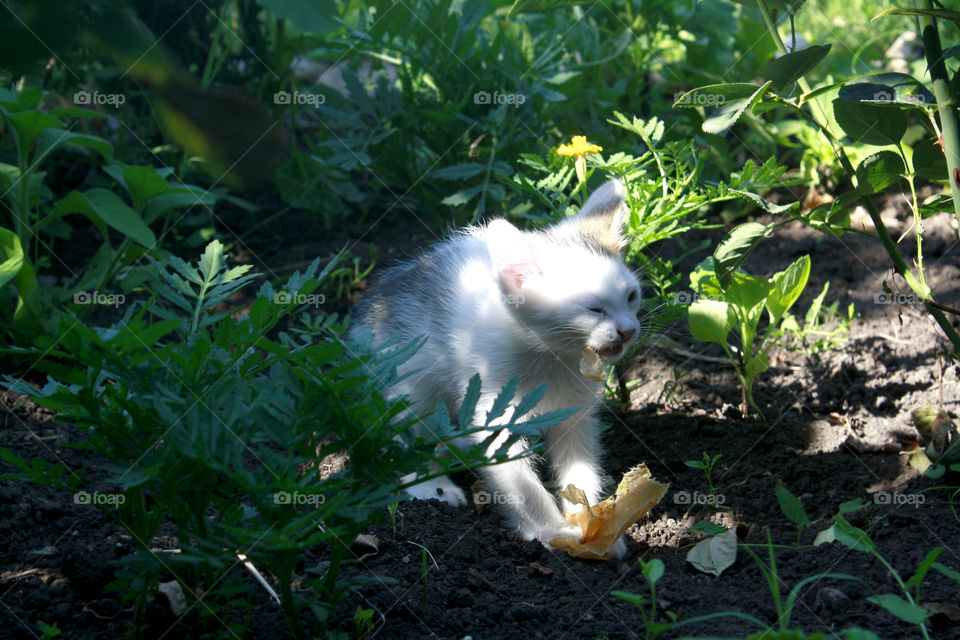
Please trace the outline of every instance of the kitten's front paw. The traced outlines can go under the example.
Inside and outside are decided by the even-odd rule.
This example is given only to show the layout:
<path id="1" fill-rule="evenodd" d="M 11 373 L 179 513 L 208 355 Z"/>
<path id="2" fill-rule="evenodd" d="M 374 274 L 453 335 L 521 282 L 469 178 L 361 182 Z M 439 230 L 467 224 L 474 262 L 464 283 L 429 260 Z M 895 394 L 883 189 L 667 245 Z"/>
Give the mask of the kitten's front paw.
<path id="1" fill-rule="evenodd" d="M 563 525 L 550 525 L 538 527 L 522 527 L 520 531 L 520 537 L 526 540 L 538 540 L 549 549 L 553 550 L 549 542 L 557 538 L 568 538 L 579 542 L 583 536 L 583 532 L 579 526 L 568 524 Z"/>
<path id="2" fill-rule="evenodd" d="M 467 504 L 467 499 L 464 491 L 452 483 L 450 479 L 446 477 L 440 477 L 417 484 L 407 488 L 406 493 L 415 499 L 436 499 L 454 506 L 462 506 Z"/>

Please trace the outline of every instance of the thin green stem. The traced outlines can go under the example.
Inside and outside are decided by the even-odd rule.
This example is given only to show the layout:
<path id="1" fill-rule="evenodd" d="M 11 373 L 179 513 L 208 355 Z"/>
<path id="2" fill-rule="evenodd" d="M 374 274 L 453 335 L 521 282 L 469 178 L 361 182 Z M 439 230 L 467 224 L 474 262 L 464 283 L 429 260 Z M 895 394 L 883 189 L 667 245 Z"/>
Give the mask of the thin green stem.
<path id="1" fill-rule="evenodd" d="M 940 37 L 935 18 L 923 15 L 918 18 L 922 29 L 923 44 L 940 118 L 942 145 L 947 162 L 948 174 L 947 178 L 950 185 L 954 204 L 955 215 L 960 223 L 960 125 L 958 125 L 956 95 L 947 73 Z M 932 1 L 927 3 L 930 8 L 936 8 Z"/>
<path id="2" fill-rule="evenodd" d="M 881 218 L 880 213 L 869 194 L 863 192 L 858 184 L 855 184 L 859 197 L 874 225 L 878 238 L 893 262 L 895 271 L 905 278 L 911 271 L 909 267 L 901 255 Z M 820 106 L 815 100 L 810 100 L 811 115 L 801 109 L 796 109 L 820 130 L 829 141 L 843 170 L 852 180 L 856 181 L 856 172 L 842 146 L 826 125 L 828 121 Z M 926 295 L 914 292 L 924 299 L 925 306 L 953 346 L 956 351 L 960 351 L 960 336 L 940 310 L 929 304 L 929 290 Z M 952 126 L 953 143 L 960 154 L 960 130 L 957 126 L 956 115 L 951 102 L 939 104 L 942 93 L 944 100 L 949 100 L 951 95 L 944 92 L 950 88 L 941 84 L 941 92 L 937 94 L 939 108 L 945 108 L 952 113 L 952 125 L 946 125 L 946 121 L 942 119 L 945 148 L 948 133 L 945 127 Z M 757 1 L 767 27 L 779 51 L 785 54 L 787 50 L 777 30 L 775 22 L 765 0 Z M 955 203 L 960 220 L 960 185 L 954 185 L 953 191 Z M 805 78 L 801 77 L 796 81 L 804 94 L 808 93 L 811 89 Z M 950 176 L 954 178 L 954 169 L 950 168 Z M 937 34 L 935 43 L 939 45 L 939 35 Z M 928 33 L 925 27 L 924 34 L 926 39 Z M 927 60 L 931 60 L 929 48 Z M 943 67 L 943 78 L 947 71 Z M 951 158 L 948 154 L 948 167 Z"/>

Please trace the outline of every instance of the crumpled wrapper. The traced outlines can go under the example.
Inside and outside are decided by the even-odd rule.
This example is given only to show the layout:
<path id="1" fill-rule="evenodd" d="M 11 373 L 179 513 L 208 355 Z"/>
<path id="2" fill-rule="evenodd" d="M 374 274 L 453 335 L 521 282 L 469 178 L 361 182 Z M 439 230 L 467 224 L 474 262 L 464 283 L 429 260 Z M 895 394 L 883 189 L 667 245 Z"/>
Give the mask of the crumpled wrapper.
<path id="1" fill-rule="evenodd" d="M 579 369 L 581 374 L 590 379 L 597 381 L 605 381 L 607 376 L 601 359 L 596 351 L 589 347 L 585 347 L 582 352 L 582 356 L 579 365 Z"/>
<path id="2" fill-rule="evenodd" d="M 651 510 L 663 497 L 669 486 L 652 479 L 646 464 L 639 464 L 626 473 L 620 482 L 614 495 L 591 507 L 583 491 L 571 484 L 559 494 L 572 503 L 585 505 L 579 513 L 565 515 L 568 521 L 579 526 L 583 532 L 583 538 L 578 542 L 568 538 L 555 538 L 548 543 L 554 548 L 565 550 L 573 557 L 597 560 L 607 560 L 613 556 L 612 548 L 629 527 Z"/>

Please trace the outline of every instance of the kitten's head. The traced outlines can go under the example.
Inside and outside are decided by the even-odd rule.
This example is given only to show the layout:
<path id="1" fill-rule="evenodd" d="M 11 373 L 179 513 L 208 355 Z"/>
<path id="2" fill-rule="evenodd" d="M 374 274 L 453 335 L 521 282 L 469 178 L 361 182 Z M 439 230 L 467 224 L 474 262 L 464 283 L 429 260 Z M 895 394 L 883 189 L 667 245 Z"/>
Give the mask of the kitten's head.
<path id="1" fill-rule="evenodd" d="M 625 244 L 623 229 L 627 209 L 623 197 L 623 186 L 616 180 L 607 183 L 591 195 L 579 214 L 542 232 L 522 232 L 503 220 L 494 221 L 487 229 L 487 245 L 497 273 L 503 302 L 540 344 L 530 346 L 565 355 L 579 355 L 585 346 L 593 347 L 606 362 L 617 360 L 635 341 L 640 331 L 638 316 L 641 294 L 639 282 L 622 260 L 619 252 Z"/>

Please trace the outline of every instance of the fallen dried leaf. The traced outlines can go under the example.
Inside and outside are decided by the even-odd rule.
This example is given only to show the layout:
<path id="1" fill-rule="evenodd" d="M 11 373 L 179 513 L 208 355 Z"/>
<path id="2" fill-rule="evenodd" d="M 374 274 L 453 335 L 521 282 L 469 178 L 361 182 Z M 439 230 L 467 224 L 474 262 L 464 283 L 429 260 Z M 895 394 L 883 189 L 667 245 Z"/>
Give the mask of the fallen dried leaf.
<path id="1" fill-rule="evenodd" d="M 361 561 L 369 557 L 377 555 L 379 551 L 379 540 L 375 535 L 359 534 L 352 543 L 350 549 L 357 557 Z"/>
<path id="2" fill-rule="evenodd" d="M 700 571 L 718 576 L 736 561 L 738 537 L 736 529 L 730 529 L 725 533 L 702 540 L 689 551 L 686 557 L 687 561 Z"/>
<path id="3" fill-rule="evenodd" d="M 167 597 L 171 611 L 175 617 L 181 617 L 187 608 L 185 597 L 180 584 L 175 580 L 167 582 L 158 583 L 158 590 Z"/>
<path id="4" fill-rule="evenodd" d="M 559 494 L 572 503 L 584 505 L 579 513 L 565 515 L 568 521 L 579 526 L 583 532 L 583 536 L 579 542 L 566 538 L 555 538 L 549 542 L 552 547 L 565 550 L 572 556 L 588 559 L 604 560 L 613 556 L 611 549 L 629 527 L 649 511 L 661 500 L 669 485 L 657 482 L 651 478 L 650 470 L 642 463 L 628 471 L 621 480 L 614 495 L 591 507 L 584 492 L 571 484 Z"/>

